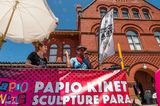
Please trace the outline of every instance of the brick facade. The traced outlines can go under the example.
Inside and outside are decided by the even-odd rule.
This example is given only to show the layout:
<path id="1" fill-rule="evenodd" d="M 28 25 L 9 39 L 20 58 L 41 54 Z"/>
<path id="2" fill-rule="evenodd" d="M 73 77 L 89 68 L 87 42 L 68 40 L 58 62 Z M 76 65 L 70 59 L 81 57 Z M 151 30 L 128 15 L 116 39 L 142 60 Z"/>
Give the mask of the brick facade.
<path id="1" fill-rule="evenodd" d="M 57 61 L 55 62 L 62 62 L 63 60 L 63 47 L 66 43 L 67 44 L 71 46 L 71 56 L 75 56 L 76 54 L 76 48 L 79 44 L 80 43 L 79 40 L 80 39 L 79 36 L 79 31 L 59 31 L 51 33 L 49 40 L 45 41 L 45 42 L 48 46 L 48 51 L 47 56 L 49 59 L 50 52 L 50 48 L 52 44 L 56 44 L 57 46 L 57 53 L 58 51 L 57 55 L 57 59 L 56 59 Z"/>

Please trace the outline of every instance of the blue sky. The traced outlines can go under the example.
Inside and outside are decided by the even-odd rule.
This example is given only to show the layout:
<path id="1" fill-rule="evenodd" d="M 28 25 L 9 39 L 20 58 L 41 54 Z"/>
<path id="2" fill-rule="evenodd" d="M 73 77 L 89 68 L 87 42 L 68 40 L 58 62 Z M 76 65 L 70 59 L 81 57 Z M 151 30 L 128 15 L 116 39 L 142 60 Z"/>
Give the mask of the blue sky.
<path id="1" fill-rule="evenodd" d="M 77 3 L 82 5 L 83 8 L 87 6 L 89 3 L 93 1 L 94 0 L 47 0 L 50 7 L 54 13 L 59 19 L 59 24 L 57 28 L 58 29 L 70 29 L 75 30 L 76 28 L 76 5 Z M 15 43 L 10 41 L 7 41 L 3 46 L 1 50 L 0 51 L 0 62 L 23 62 L 27 59 L 26 58 L 30 52 L 34 51 L 34 46 L 33 48 L 32 44 Z M 159 8 L 160 8 L 160 0 L 146 0 L 148 1 L 152 4 Z"/>

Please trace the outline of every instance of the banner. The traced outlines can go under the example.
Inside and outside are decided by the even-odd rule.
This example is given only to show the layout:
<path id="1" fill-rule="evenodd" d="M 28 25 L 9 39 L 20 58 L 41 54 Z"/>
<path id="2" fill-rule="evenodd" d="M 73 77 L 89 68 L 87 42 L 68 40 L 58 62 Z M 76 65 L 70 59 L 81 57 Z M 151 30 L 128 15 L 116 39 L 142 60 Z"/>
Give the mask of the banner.
<path id="1" fill-rule="evenodd" d="M 111 55 L 115 54 L 114 45 L 113 36 L 114 28 L 113 13 L 113 9 L 109 11 L 102 19 L 100 27 L 99 40 L 99 47 L 100 45 L 99 50 L 99 62 L 101 65 L 105 57 L 111 56 Z"/>
<path id="2" fill-rule="evenodd" d="M 124 71 L 117 70 L 113 71 L 89 70 L 60 70 L 42 69 L 38 69 L 18 70 L 10 69 L 4 70 L 6 69 L 1 69 L 0 72 L 0 105 L 9 106 L 13 106 L 17 105 L 24 106 L 107 106 L 131 106 L 131 102 L 128 91 L 128 85 L 126 81 L 126 72 Z"/>

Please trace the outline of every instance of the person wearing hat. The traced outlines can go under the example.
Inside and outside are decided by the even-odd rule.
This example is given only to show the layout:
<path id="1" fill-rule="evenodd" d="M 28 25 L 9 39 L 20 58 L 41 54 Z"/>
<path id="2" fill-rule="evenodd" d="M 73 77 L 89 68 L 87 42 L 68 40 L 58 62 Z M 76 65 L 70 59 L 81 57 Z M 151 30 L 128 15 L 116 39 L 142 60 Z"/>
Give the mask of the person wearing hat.
<path id="1" fill-rule="evenodd" d="M 67 67 L 75 69 L 89 69 L 90 68 L 90 64 L 88 60 L 85 56 L 84 54 L 87 49 L 87 48 L 81 45 L 76 48 L 77 56 L 70 59 L 70 58 L 67 51 L 66 51 L 65 55 L 66 53 L 66 61 Z"/>
<path id="2" fill-rule="evenodd" d="M 42 43 L 38 42 L 35 46 L 36 47 L 36 51 L 31 53 L 27 58 L 26 62 L 25 63 L 26 67 L 35 68 L 39 68 L 46 67 L 47 63 L 47 59 L 44 55 L 47 51 L 47 47 Z"/>

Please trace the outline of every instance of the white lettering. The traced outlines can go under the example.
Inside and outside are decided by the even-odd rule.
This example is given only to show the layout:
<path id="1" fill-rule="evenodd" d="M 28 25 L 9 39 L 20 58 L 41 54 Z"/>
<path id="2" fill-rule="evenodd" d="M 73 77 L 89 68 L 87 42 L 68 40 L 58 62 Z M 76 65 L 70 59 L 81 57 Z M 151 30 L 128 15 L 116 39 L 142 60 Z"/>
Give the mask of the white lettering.
<path id="1" fill-rule="evenodd" d="M 113 89 L 113 85 L 111 81 L 107 82 L 105 80 L 104 85 L 104 92 L 109 92 L 107 91 L 111 92 L 115 91 Z"/>
<path id="2" fill-rule="evenodd" d="M 75 101 L 76 97 L 76 95 L 74 95 L 69 97 L 73 98 L 72 99 L 72 104 L 75 104 L 76 99 Z"/>
<path id="3" fill-rule="evenodd" d="M 65 93 L 69 93 L 69 82 L 66 82 L 65 89 Z"/>
<path id="4" fill-rule="evenodd" d="M 107 102 L 109 102 L 110 97 L 107 95 L 103 95 L 102 99 L 103 97 L 103 104 L 107 104 Z"/>
<path id="5" fill-rule="evenodd" d="M 65 104 L 70 101 L 70 97 L 68 96 L 63 96 L 63 105 L 67 105 Z"/>
<path id="6" fill-rule="evenodd" d="M 62 90 L 64 87 L 64 86 L 63 82 L 56 82 L 56 84 L 55 93 L 59 93 L 61 89 Z"/>
<path id="7" fill-rule="evenodd" d="M 51 105 L 55 104 L 56 98 L 56 96 L 48 96 L 48 104 Z"/>
<path id="8" fill-rule="evenodd" d="M 80 105 L 84 104 L 84 95 L 78 95 L 77 98 L 77 103 Z M 81 98 L 81 99 L 80 100 L 80 98 Z"/>
<path id="9" fill-rule="evenodd" d="M 53 83 L 49 82 L 48 83 L 44 90 L 44 93 L 48 93 L 47 92 L 51 93 L 55 92 L 53 90 L 52 84 Z"/>
<path id="10" fill-rule="evenodd" d="M 77 93 L 81 91 L 82 89 L 82 87 L 80 83 L 78 82 L 76 82 L 72 84 L 71 87 L 72 92 Z M 77 85 L 78 88 L 77 89 L 75 88 Z"/>
<path id="11" fill-rule="evenodd" d="M 47 96 L 46 95 L 42 96 L 41 96 L 39 100 L 40 104 L 42 105 L 46 105 L 48 103 L 44 102 L 46 100 L 43 100 L 47 98 Z"/>
<path id="12" fill-rule="evenodd" d="M 114 81 L 114 85 L 116 93 L 117 92 L 121 92 L 121 90 L 120 81 Z"/>
<path id="13" fill-rule="evenodd" d="M 123 96 L 121 95 L 117 95 L 118 103 L 121 104 L 119 103 L 124 103 Z"/>
<path id="14" fill-rule="evenodd" d="M 88 82 L 87 84 L 88 90 L 88 92 L 97 92 L 95 88 L 93 83 Z"/>
<path id="15" fill-rule="evenodd" d="M 86 104 L 93 104 L 92 100 L 92 96 L 88 95 L 86 95 Z"/>
<path id="16" fill-rule="evenodd" d="M 44 83 L 42 82 L 38 82 L 40 81 L 36 82 L 35 86 L 35 90 L 34 93 L 37 93 L 38 91 L 43 89 L 44 85 Z"/>
<path id="17" fill-rule="evenodd" d="M 62 105 L 61 97 L 59 96 L 57 96 L 57 100 L 56 104 L 58 105 Z"/>
<path id="18" fill-rule="evenodd" d="M 37 95 L 33 97 L 33 101 L 35 102 L 32 102 L 32 105 L 37 105 L 38 103 L 38 95 Z"/>
<path id="19" fill-rule="evenodd" d="M 102 92 L 102 82 L 99 82 L 98 85 L 98 92 Z"/>
<path id="20" fill-rule="evenodd" d="M 131 101 L 128 95 L 126 95 L 125 102 L 126 104 L 131 103 Z"/>
<path id="21" fill-rule="evenodd" d="M 117 103 L 116 99 L 114 95 L 111 95 L 110 104 L 117 104 Z"/>
<path id="22" fill-rule="evenodd" d="M 99 96 L 98 95 L 94 95 L 94 104 L 99 104 Z"/>
<path id="23" fill-rule="evenodd" d="M 126 86 L 127 82 L 125 81 L 121 81 L 123 87 L 123 91 L 126 92 L 127 90 Z"/>

